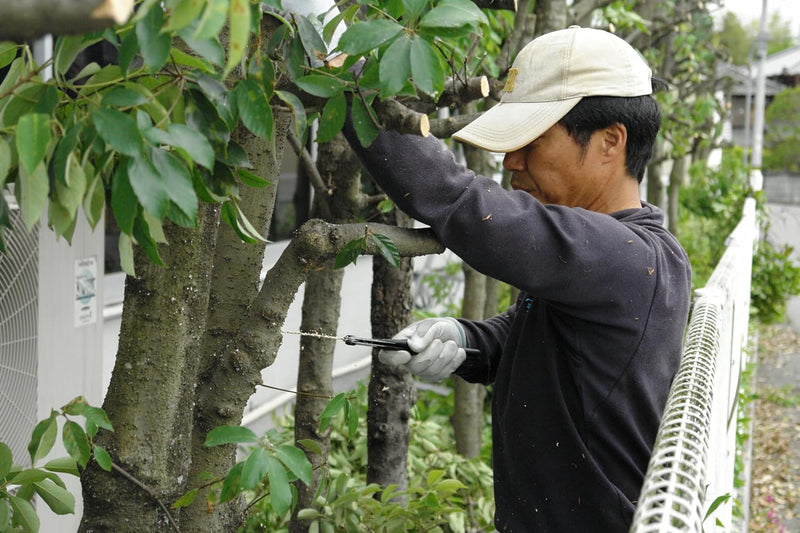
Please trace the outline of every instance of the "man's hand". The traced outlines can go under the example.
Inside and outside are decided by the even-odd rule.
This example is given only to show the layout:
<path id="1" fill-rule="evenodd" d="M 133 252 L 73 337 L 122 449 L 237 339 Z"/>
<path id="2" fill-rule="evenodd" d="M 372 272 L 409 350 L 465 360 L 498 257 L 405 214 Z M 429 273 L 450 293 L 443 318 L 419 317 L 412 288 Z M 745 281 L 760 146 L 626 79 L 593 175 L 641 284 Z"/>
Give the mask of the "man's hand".
<path id="1" fill-rule="evenodd" d="M 401 330 L 394 338 L 407 339 L 409 347 L 417 354 L 413 355 L 406 351 L 382 350 L 379 354 L 379 358 L 384 364 L 395 365 L 404 365 L 413 373 L 425 381 L 438 382 L 448 377 L 459 367 L 466 357 L 464 346 L 467 341 L 462 326 L 453 318 L 429 318 L 414 323 Z"/>

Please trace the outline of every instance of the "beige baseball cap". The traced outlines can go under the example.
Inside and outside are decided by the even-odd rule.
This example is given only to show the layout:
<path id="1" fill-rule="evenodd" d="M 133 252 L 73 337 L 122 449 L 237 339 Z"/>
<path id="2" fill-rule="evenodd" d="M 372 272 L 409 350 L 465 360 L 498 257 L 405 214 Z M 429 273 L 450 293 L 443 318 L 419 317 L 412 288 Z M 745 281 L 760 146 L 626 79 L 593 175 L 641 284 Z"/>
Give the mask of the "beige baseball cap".
<path id="1" fill-rule="evenodd" d="M 520 51 L 509 72 L 500 102 L 453 135 L 454 139 L 493 152 L 510 152 L 526 146 L 559 121 L 585 96 L 612 96 L 631 97 L 652 94 L 651 70 L 640 53 L 622 39 L 606 31 L 572 26 L 570 28 L 545 34 L 533 40 Z"/>

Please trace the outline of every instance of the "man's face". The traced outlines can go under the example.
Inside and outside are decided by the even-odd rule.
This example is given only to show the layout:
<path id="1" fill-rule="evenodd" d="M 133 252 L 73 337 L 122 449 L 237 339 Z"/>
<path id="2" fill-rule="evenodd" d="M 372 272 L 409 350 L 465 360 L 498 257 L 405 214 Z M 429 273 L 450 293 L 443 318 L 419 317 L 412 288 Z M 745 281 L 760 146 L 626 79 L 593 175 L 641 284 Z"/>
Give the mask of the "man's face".
<path id="1" fill-rule="evenodd" d="M 603 165 L 598 155 L 598 149 L 602 150 L 602 132 L 595 132 L 584 150 L 571 138 L 563 126 L 556 124 L 527 146 L 506 154 L 503 163 L 504 167 L 512 172 L 511 185 L 513 189 L 526 191 L 543 203 L 590 209 L 596 205 L 603 192 L 602 188 L 605 182 Z"/>

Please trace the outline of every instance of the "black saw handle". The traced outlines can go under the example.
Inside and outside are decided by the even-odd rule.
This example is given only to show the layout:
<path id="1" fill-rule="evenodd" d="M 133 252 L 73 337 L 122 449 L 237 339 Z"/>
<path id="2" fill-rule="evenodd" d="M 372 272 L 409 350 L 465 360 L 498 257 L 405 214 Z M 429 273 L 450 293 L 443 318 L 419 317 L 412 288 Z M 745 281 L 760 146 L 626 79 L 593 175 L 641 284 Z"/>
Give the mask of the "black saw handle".
<path id="1" fill-rule="evenodd" d="M 352 335 L 345 335 L 342 339 L 347 345 L 360 345 L 376 347 L 383 349 L 389 350 L 408 351 L 413 355 L 417 353 L 410 348 L 406 339 L 373 339 L 357 337 Z M 478 356 L 481 352 L 475 348 L 464 348 L 465 352 L 470 356 Z"/>

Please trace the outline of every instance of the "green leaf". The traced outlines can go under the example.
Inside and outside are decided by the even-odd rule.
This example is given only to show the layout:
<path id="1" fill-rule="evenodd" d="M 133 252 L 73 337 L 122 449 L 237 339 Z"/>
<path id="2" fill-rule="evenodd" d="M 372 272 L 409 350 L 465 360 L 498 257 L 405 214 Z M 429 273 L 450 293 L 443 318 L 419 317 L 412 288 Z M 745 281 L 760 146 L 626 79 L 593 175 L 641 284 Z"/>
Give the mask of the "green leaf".
<path id="1" fill-rule="evenodd" d="M 94 229 L 102 218 L 102 214 L 105 207 L 105 191 L 102 177 L 98 174 L 94 174 L 90 177 L 87 177 L 89 183 L 83 203 L 83 209 L 91 228 Z"/>
<path id="2" fill-rule="evenodd" d="M 238 169 L 237 174 L 242 183 L 248 186 L 256 188 L 262 188 L 268 186 L 273 185 L 273 183 L 245 169 Z"/>
<path id="3" fill-rule="evenodd" d="M 49 453 L 53 446 L 58 432 L 58 425 L 55 411 L 51 411 L 51 416 L 41 421 L 36 425 L 32 433 L 31 441 L 28 445 L 28 449 L 31 459 L 31 463 L 34 464 Z"/>
<path id="4" fill-rule="evenodd" d="M 6 498 L 0 498 L 0 531 L 6 532 L 10 526 L 11 522 L 11 510 L 9 502 Z"/>
<path id="5" fill-rule="evenodd" d="M 379 69 L 381 88 L 381 94 L 382 98 L 394 95 L 401 91 L 408 82 L 411 75 L 411 42 L 407 37 L 403 36 L 394 41 L 387 49 L 383 56 L 379 65 Z"/>
<path id="6" fill-rule="evenodd" d="M 311 439 L 301 439 L 296 442 L 307 450 L 311 452 L 321 456 L 323 453 L 319 443 L 315 440 Z"/>
<path id="7" fill-rule="evenodd" d="M 357 22 L 349 27 L 341 36 L 337 47 L 342 51 L 355 56 L 363 55 L 378 47 L 394 38 L 404 30 L 403 26 L 386 19 L 378 19 L 374 20 Z"/>
<path id="8" fill-rule="evenodd" d="M 168 20 L 162 31 L 166 32 L 177 31 L 189 25 L 199 17 L 206 4 L 205 0 L 179 0 L 176 2 L 171 2 L 169 7 Z"/>
<path id="9" fill-rule="evenodd" d="M 220 31 L 224 26 L 227 19 L 228 11 L 228 0 L 209 0 L 199 24 L 193 36 L 196 39 L 204 39 L 216 37 Z"/>
<path id="10" fill-rule="evenodd" d="M 140 156 L 143 146 L 143 139 L 135 120 L 129 115 L 114 109 L 106 108 L 99 108 L 92 113 L 92 119 L 98 133 L 109 146 L 120 153 L 132 157 Z"/>
<path id="11" fill-rule="evenodd" d="M 138 54 L 139 50 L 138 39 L 135 31 L 129 31 L 127 35 L 122 40 L 119 51 L 119 66 L 122 75 L 127 78 L 128 70 L 131 64 Z"/>
<path id="12" fill-rule="evenodd" d="M 399 267 L 400 256 L 397 248 L 391 238 L 383 234 L 377 233 L 369 233 L 368 238 L 378 249 L 382 257 L 394 267 Z"/>
<path id="13" fill-rule="evenodd" d="M 129 159 L 127 174 L 132 188 L 143 207 L 155 217 L 159 219 L 163 218 L 168 207 L 169 201 L 169 196 L 164 185 L 162 178 L 154 166 L 152 162 L 142 157 L 138 157 Z"/>
<path id="14" fill-rule="evenodd" d="M 44 164 L 40 163 L 36 168 L 32 174 L 28 174 L 25 170 L 21 168 L 19 174 L 19 178 L 17 183 L 19 191 L 18 196 L 22 217 L 29 232 L 40 219 L 47 201 L 49 190 L 49 178 Z"/>
<path id="15" fill-rule="evenodd" d="M 727 502 L 731 497 L 731 493 L 727 493 L 717 497 L 711 504 L 704 517 L 704 521 L 714 513 L 719 506 Z"/>
<path id="16" fill-rule="evenodd" d="M 246 427 L 230 425 L 226 425 L 215 428 L 209 432 L 203 445 L 207 447 L 236 443 L 241 443 L 258 442 L 258 437 L 253 431 Z"/>
<path id="17" fill-rule="evenodd" d="M 157 72 L 164 66 L 169 56 L 169 52 L 171 47 L 171 34 L 160 32 L 164 23 L 164 13 L 160 3 L 155 3 L 139 21 L 136 25 L 136 33 L 142 57 L 146 66 L 148 66 L 152 72 Z"/>
<path id="18" fill-rule="evenodd" d="M 254 447 L 245 461 L 242 471 L 240 486 L 241 490 L 249 490 L 257 486 L 267 474 L 269 455 L 262 447 Z"/>
<path id="19" fill-rule="evenodd" d="M 199 24 L 193 24 L 179 32 L 179 35 L 189 47 L 193 51 L 205 59 L 218 66 L 222 66 L 225 61 L 225 51 L 216 36 L 212 36 L 207 38 L 195 38 L 195 33 Z"/>
<path id="20" fill-rule="evenodd" d="M 287 476 L 282 464 L 276 459 L 272 457 L 268 457 L 268 474 L 270 486 L 270 504 L 273 510 L 279 515 L 286 513 L 291 506 L 292 500 L 292 496 L 291 487 Z"/>
<path id="21" fill-rule="evenodd" d="M 332 76 L 319 74 L 310 74 L 294 80 L 296 85 L 309 94 L 323 98 L 329 98 L 341 93 L 346 87 L 346 83 L 340 79 Z"/>
<path id="22" fill-rule="evenodd" d="M 328 427 L 332 418 L 340 411 L 343 409 L 346 402 L 346 393 L 340 393 L 333 398 L 323 410 L 319 417 L 320 421 L 320 432 L 325 431 Z"/>
<path id="23" fill-rule="evenodd" d="M 81 204 L 85 194 L 87 185 L 86 175 L 75 154 L 68 154 L 67 163 L 64 182 L 55 180 L 55 194 L 51 202 L 57 200 L 58 204 L 65 209 L 70 218 L 74 218 Z"/>
<path id="24" fill-rule="evenodd" d="M 8 476 L 9 482 L 16 485 L 22 485 L 31 484 L 34 482 L 41 481 L 48 478 L 51 474 L 38 468 L 29 468 L 14 473 Z"/>
<path id="25" fill-rule="evenodd" d="M 148 215 L 147 211 L 141 211 L 134 222 L 133 237 L 145 253 L 150 261 L 163 267 L 164 263 L 159 254 L 157 243 L 151 233 L 150 219 L 153 219 L 152 215 Z"/>
<path id="26" fill-rule="evenodd" d="M 380 131 L 373 121 L 370 108 L 371 100 L 368 101 L 366 107 L 364 102 L 359 98 L 354 98 L 352 105 L 352 113 L 353 123 L 358 139 L 362 146 L 367 147 L 372 144 Z"/>
<path id="27" fill-rule="evenodd" d="M 359 421 L 356 409 L 353 408 L 352 404 L 349 400 L 345 406 L 345 417 L 348 427 L 348 437 L 351 441 L 355 436 L 358 429 L 358 425 Z"/>
<path id="28" fill-rule="evenodd" d="M 120 264 L 123 271 L 128 275 L 134 278 L 136 278 L 135 268 L 133 254 L 133 239 L 128 235 L 121 233 L 118 240 L 118 249 L 120 257 Z"/>
<path id="29" fill-rule="evenodd" d="M 236 101 L 241 120 L 248 129 L 256 135 L 267 140 L 271 139 L 273 133 L 274 125 L 273 114 L 265 92 L 262 86 L 256 82 L 250 79 L 244 79 L 239 81 L 235 89 Z"/>
<path id="30" fill-rule="evenodd" d="M 481 10 L 472 2 L 468 0 L 444 0 L 424 15 L 420 21 L 420 27 L 429 30 L 439 30 L 456 29 L 465 26 L 475 27 L 479 24 L 488 24 L 488 20 Z"/>
<path id="31" fill-rule="evenodd" d="M 74 62 L 80 52 L 100 40 L 100 38 L 89 38 L 85 35 L 66 35 L 59 36 L 56 42 L 54 57 L 54 69 L 59 75 L 63 76 Z"/>
<path id="32" fill-rule="evenodd" d="M 183 150 L 189 159 L 206 168 L 213 171 L 215 157 L 213 147 L 207 138 L 201 133 L 183 124 L 170 124 L 166 132 L 156 128 L 149 129 L 146 135 L 149 139 L 158 139 L 158 142 Z M 150 137 L 157 132 L 158 137 Z"/>
<path id="33" fill-rule="evenodd" d="M 428 0 L 402 0 L 403 7 L 405 12 L 403 17 L 407 20 L 413 20 L 417 18 L 424 10 L 427 4 L 428 4 Z"/>
<path id="34" fill-rule="evenodd" d="M 44 90 L 40 96 L 33 109 L 34 112 L 44 114 L 50 116 L 59 103 L 59 92 L 54 85 L 46 85 Z"/>
<path id="35" fill-rule="evenodd" d="M 196 220 L 198 201 L 189 171 L 176 156 L 164 150 L 158 149 L 150 149 L 151 159 L 162 180 L 163 185 L 169 199 L 192 221 Z"/>
<path id="36" fill-rule="evenodd" d="M 58 143 L 54 152 L 51 164 L 56 180 L 68 185 L 69 174 L 67 169 L 70 155 L 76 147 L 82 127 L 82 122 L 75 122 L 69 126 L 61 139 Z"/>
<path id="37" fill-rule="evenodd" d="M 327 55 L 327 47 L 325 43 L 322 39 L 312 20 L 309 17 L 294 13 L 294 20 L 297 26 L 299 36 L 302 44 L 308 56 L 319 61 L 324 60 Z"/>
<path id="38" fill-rule="evenodd" d="M 235 203 L 228 201 L 222 204 L 221 211 L 221 217 L 237 234 L 244 242 L 254 243 L 260 241 L 265 241 L 264 237 L 252 225 Z"/>
<path id="39" fill-rule="evenodd" d="M 88 439 L 83 429 L 74 421 L 68 420 L 64 425 L 62 432 L 62 437 L 66 450 L 75 461 L 83 468 L 85 468 L 91 456 L 91 451 Z"/>
<path id="40" fill-rule="evenodd" d="M 70 457 L 64 457 L 51 460 L 44 465 L 45 469 L 52 472 L 64 473 L 68 473 L 76 476 L 80 476 L 76 461 Z"/>
<path id="41" fill-rule="evenodd" d="M 33 113 L 21 116 L 17 124 L 16 145 L 20 162 L 23 167 L 29 174 L 33 173 L 37 166 L 43 159 L 46 153 L 50 139 L 50 116 L 39 113 Z"/>
<path id="42" fill-rule="evenodd" d="M 9 446 L 3 442 L 0 442 L 0 480 L 4 479 L 9 473 L 13 465 L 13 458 L 11 450 Z"/>
<path id="43" fill-rule="evenodd" d="M 191 490 L 186 493 L 171 506 L 172 509 L 177 509 L 191 505 L 195 500 L 198 492 L 197 488 Z"/>
<path id="44" fill-rule="evenodd" d="M 242 59 L 246 50 L 251 26 L 251 12 L 248 0 L 229 0 L 229 52 L 226 67 L 223 76 L 226 76 Z"/>
<path id="45" fill-rule="evenodd" d="M 107 430 L 113 432 L 114 428 L 105 412 L 102 408 L 91 406 L 87 406 L 83 413 L 83 415 L 88 423 L 90 423 L 99 428 L 102 428 Z"/>
<path id="46" fill-rule="evenodd" d="M 110 456 L 106 450 L 102 447 L 96 444 L 93 448 L 93 454 L 96 462 L 103 470 L 107 471 L 111 471 L 112 467 L 112 460 Z"/>
<path id="47" fill-rule="evenodd" d="M 275 448 L 275 452 L 279 460 L 299 479 L 308 486 L 311 486 L 312 480 L 312 466 L 304 452 L 295 446 L 289 445 L 281 445 Z"/>
<path id="48" fill-rule="evenodd" d="M 242 471 L 244 466 L 244 462 L 237 462 L 228 473 L 224 481 L 220 492 L 219 503 L 223 503 L 232 499 L 241 492 L 240 488 Z"/>
<path id="49" fill-rule="evenodd" d="M 345 94 L 341 93 L 331 98 L 326 102 L 319 120 L 319 126 L 316 139 L 318 143 L 323 143 L 331 141 L 342 128 L 346 118 L 347 104 Z"/>
<path id="50" fill-rule="evenodd" d="M 355 239 L 347 243 L 337 255 L 334 262 L 334 269 L 342 268 L 352 263 L 356 264 L 358 257 L 366 251 L 366 239 L 363 237 Z"/>
<path id="51" fill-rule="evenodd" d="M 9 495 L 9 502 L 13 511 L 12 520 L 12 524 L 16 526 L 20 526 L 24 532 L 38 532 L 40 524 L 38 516 L 32 505 L 27 501 L 17 496 Z"/>
<path id="52" fill-rule="evenodd" d="M 420 37 L 416 37 L 411 42 L 411 71 L 414 82 L 423 92 L 431 95 L 435 95 L 441 92 L 444 86 L 444 69 L 440 58 L 440 54 L 433 48 L 429 42 Z"/>
<path id="53" fill-rule="evenodd" d="M 147 98 L 145 96 L 134 90 L 123 86 L 116 86 L 102 96 L 101 105 L 109 107 L 131 107 L 143 104 L 147 102 Z"/>
<path id="54" fill-rule="evenodd" d="M 131 186 L 128 175 L 128 163 L 124 161 L 118 165 L 112 181 L 111 205 L 115 219 L 121 231 L 128 235 L 132 234 L 134 221 L 138 212 L 139 203 Z"/>
<path id="55" fill-rule="evenodd" d="M 50 479 L 46 479 L 42 481 L 33 483 L 37 494 L 41 497 L 54 513 L 59 515 L 70 514 L 74 513 L 75 507 L 75 498 L 69 491 L 59 486 Z"/>
<path id="56" fill-rule="evenodd" d="M 5 137 L 0 137 L 0 189 L 6 181 L 12 162 L 12 156 L 8 141 Z"/>
<path id="57" fill-rule="evenodd" d="M 296 95 L 285 91 L 277 90 L 274 94 L 287 105 L 291 111 L 294 121 L 295 134 L 298 139 L 302 139 L 307 126 L 307 117 L 304 105 Z"/>
<path id="58" fill-rule="evenodd" d="M 15 58 L 20 44 L 6 41 L 7 42 L 0 42 L 0 68 L 4 67 L 11 63 Z"/>

